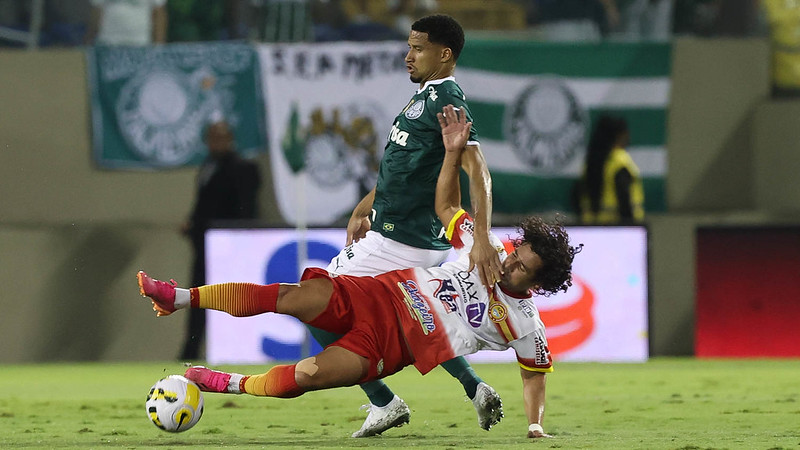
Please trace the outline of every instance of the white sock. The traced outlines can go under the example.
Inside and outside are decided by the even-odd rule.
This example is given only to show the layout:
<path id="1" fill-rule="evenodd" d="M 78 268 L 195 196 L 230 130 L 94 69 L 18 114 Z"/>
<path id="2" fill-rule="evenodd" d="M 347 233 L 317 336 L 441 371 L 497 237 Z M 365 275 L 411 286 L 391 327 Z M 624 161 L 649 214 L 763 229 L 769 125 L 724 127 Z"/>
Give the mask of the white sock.
<path id="1" fill-rule="evenodd" d="M 189 307 L 191 302 L 191 295 L 189 289 L 179 288 L 175 288 L 175 300 L 174 305 L 176 309 L 181 309 Z"/>
<path id="2" fill-rule="evenodd" d="M 244 375 L 236 373 L 230 373 L 231 377 L 229 380 L 227 389 L 228 393 L 241 394 L 240 387 L 240 383 Z"/>

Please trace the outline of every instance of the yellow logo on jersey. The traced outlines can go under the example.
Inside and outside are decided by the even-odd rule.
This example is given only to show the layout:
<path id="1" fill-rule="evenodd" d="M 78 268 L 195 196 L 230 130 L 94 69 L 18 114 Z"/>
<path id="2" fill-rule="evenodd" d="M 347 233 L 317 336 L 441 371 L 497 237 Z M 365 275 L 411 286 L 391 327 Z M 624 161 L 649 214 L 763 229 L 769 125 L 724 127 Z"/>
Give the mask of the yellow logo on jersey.
<path id="1" fill-rule="evenodd" d="M 490 306 L 490 316 L 493 321 L 497 323 L 501 322 L 507 318 L 507 312 L 505 306 L 498 302 L 493 302 Z"/>
<path id="2" fill-rule="evenodd" d="M 394 224 L 390 223 L 384 223 L 383 226 L 383 230 L 389 232 L 394 231 Z"/>

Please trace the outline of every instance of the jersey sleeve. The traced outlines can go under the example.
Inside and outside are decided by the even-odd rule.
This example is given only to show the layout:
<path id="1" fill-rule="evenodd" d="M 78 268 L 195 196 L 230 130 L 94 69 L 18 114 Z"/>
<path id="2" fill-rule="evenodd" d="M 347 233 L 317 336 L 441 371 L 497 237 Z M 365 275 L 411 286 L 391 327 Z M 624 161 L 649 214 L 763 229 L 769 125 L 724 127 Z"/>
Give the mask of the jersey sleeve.
<path id="1" fill-rule="evenodd" d="M 467 144 L 475 145 L 479 144 L 479 138 L 477 128 L 473 117 L 466 100 L 465 96 L 456 85 L 445 85 L 437 86 L 429 86 L 429 89 L 433 88 L 434 90 L 428 92 L 426 108 L 428 111 L 432 111 L 434 115 L 442 110 L 446 105 L 451 104 L 457 109 L 465 109 L 467 121 L 472 122 L 469 138 Z"/>
<path id="2" fill-rule="evenodd" d="M 544 327 L 540 320 L 540 326 L 530 333 L 516 340 L 509 343 L 516 353 L 518 363 L 522 369 L 537 372 L 553 372 L 552 358 L 547 343 Z"/>
<path id="3" fill-rule="evenodd" d="M 465 255 L 468 255 L 472 248 L 474 241 L 474 220 L 464 209 L 460 209 L 453 217 L 450 222 L 446 227 L 445 236 L 448 241 L 453 247 L 459 258 Z M 507 257 L 507 253 L 501 240 L 493 233 L 489 233 L 489 240 L 498 253 L 501 263 Z"/>
<path id="4" fill-rule="evenodd" d="M 446 229 L 446 237 L 447 239 L 459 255 L 470 252 L 473 243 L 474 227 L 474 223 L 472 218 L 464 209 L 460 209 L 452 218 Z"/>

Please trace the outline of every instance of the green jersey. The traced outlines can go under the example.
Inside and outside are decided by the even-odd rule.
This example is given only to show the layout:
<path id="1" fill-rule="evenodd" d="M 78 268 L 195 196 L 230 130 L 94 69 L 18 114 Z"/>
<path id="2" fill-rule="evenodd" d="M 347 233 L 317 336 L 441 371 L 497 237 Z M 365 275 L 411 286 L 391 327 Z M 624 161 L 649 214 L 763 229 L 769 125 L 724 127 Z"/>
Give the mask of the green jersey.
<path id="1" fill-rule="evenodd" d="M 418 248 L 443 250 L 451 247 L 444 236 L 444 229 L 435 212 L 435 188 L 445 153 L 440 127 L 436 114 L 449 104 L 466 110 L 467 121 L 472 121 L 472 116 L 467 106 L 463 92 L 452 77 L 427 82 L 413 97 L 394 120 L 380 165 L 373 207 L 374 215 L 371 229 L 392 240 Z M 473 123 L 468 143 L 477 145 L 478 139 L 476 129 Z"/>

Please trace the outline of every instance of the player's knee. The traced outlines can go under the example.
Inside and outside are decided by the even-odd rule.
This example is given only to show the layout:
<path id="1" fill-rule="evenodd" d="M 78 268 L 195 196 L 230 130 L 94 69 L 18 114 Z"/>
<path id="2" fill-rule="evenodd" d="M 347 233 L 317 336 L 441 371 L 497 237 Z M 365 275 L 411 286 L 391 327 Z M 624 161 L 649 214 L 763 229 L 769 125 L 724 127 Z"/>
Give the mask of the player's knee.
<path id="1" fill-rule="evenodd" d="M 298 362 L 295 367 L 295 380 L 298 385 L 299 386 L 307 390 L 317 388 L 318 380 L 316 376 L 319 370 L 316 360 L 316 357 L 309 357 Z"/>

